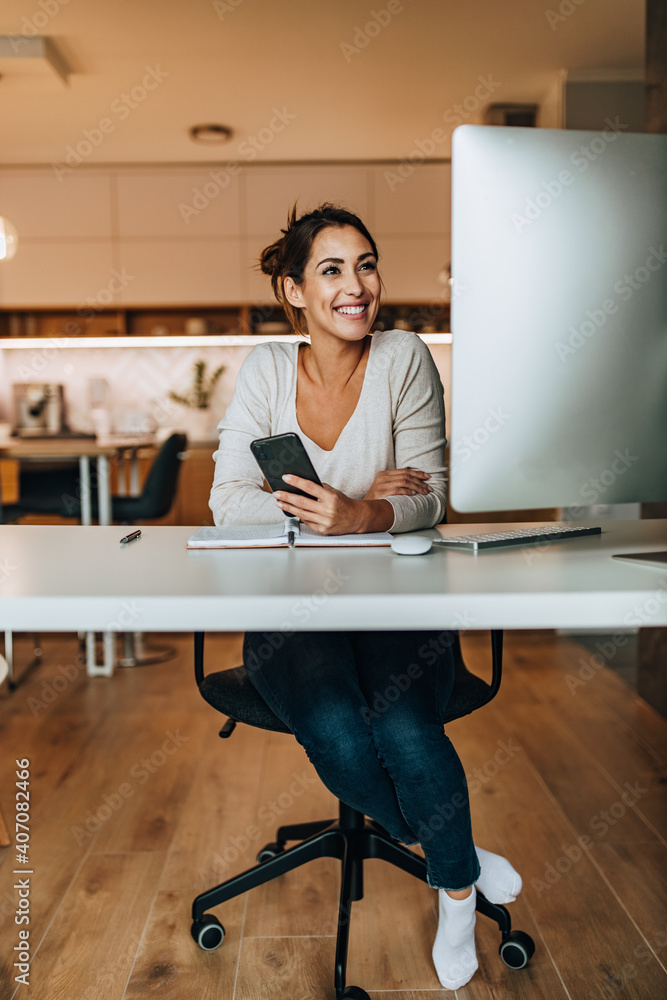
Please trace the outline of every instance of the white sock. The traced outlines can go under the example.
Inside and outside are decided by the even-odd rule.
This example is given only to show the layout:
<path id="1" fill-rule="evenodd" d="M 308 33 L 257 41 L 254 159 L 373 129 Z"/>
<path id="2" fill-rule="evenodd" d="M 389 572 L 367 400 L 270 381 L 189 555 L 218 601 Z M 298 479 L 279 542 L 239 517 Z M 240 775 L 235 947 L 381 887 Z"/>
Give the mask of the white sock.
<path id="1" fill-rule="evenodd" d="M 441 985 L 447 989 L 454 990 L 464 985 L 471 979 L 478 967 L 474 938 L 476 893 L 474 885 L 470 895 L 464 899 L 452 899 L 444 889 L 439 889 L 439 919 L 438 928 L 432 951 L 433 962 Z"/>
<path id="2" fill-rule="evenodd" d="M 500 855 L 475 847 L 481 870 L 480 876 L 476 884 L 479 889 L 490 902 L 497 904 L 513 902 L 522 890 L 522 881 L 521 877 L 508 860 Z"/>

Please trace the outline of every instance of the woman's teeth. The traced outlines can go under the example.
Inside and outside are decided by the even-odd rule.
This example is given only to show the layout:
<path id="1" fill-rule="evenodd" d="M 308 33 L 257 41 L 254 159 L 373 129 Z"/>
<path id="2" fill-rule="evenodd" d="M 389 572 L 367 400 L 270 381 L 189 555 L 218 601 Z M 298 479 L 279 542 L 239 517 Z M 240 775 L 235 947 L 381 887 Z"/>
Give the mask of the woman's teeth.
<path id="1" fill-rule="evenodd" d="M 336 307 L 335 311 L 336 311 L 345 315 L 357 315 L 363 312 L 368 307 L 365 305 L 358 306 L 350 306 Z"/>

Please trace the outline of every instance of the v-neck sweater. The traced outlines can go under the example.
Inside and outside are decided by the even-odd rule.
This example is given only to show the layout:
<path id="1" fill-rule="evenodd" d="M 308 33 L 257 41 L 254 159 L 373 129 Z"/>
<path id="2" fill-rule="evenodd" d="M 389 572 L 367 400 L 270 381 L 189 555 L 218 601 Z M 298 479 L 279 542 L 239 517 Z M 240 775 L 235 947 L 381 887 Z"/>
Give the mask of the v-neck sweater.
<path id="1" fill-rule="evenodd" d="M 299 339 L 286 343 L 271 342 L 254 346 L 238 373 L 234 395 L 219 426 L 219 449 L 214 453 L 215 471 L 209 504 L 217 525 L 274 523 L 284 517 L 272 494 L 262 491 L 263 477 L 250 449 L 250 442 L 256 438 L 292 432 L 299 434 L 321 481 L 356 499 L 363 499 L 379 471 L 408 467 L 430 473 L 431 494 L 386 496 L 394 511 L 394 522 L 389 530 L 395 533 L 430 527 L 444 520 L 446 510 L 445 445 L 445 414 L 442 382 L 427 346 L 412 332 L 393 330 L 373 333 L 363 384 L 356 407 L 331 450 L 323 449 L 307 436 L 299 426 L 296 409 Z"/>

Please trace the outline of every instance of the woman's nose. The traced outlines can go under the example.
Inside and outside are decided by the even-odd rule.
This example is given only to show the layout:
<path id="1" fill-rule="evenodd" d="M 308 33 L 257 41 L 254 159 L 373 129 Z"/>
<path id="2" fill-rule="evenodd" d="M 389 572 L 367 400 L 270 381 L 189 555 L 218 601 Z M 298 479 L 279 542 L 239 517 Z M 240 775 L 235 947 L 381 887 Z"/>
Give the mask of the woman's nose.
<path id="1" fill-rule="evenodd" d="M 345 290 L 347 294 L 359 296 L 359 295 L 363 294 L 364 286 L 359 274 L 356 271 L 347 276 L 345 284 Z"/>

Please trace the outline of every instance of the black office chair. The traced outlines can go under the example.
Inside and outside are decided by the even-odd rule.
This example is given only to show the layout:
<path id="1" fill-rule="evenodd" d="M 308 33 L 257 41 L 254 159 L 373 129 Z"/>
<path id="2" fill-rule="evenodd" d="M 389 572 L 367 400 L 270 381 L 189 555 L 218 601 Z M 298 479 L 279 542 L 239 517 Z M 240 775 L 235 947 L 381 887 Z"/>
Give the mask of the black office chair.
<path id="1" fill-rule="evenodd" d="M 204 911 L 316 858 L 335 857 L 341 861 L 342 869 L 334 979 L 336 1000 L 369 1000 L 368 994 L 359 987 L 345 985 L 351 903 L 363 898 L 363 861 L 370 858 L 383 859 L 422 880 L 427 881 L 425 860 L 393 839 L 379 824 L 368 820 L 359 811 L 339 801 L 339 818 L 280 827 L 273 842 L 266 845 L 257 855 L 258 865 L 197 896 L 193 903 L 191 935 L 203 950 L 214 950 L 222 944 L 226 932 L 217 917 Z M 287 733 L 291 732 L 271 710 L 250 682 L 243 666 L 204 675 L 204 633 L 195 633 L 195 677 L 201 696 L 217 710 L 229 716 L 219 735 L 228 738 L 238 722 L 272 731 Z M 468 671 L 463 660 L 458 632 L 450 632 L 455 664 L 455 680 L 443 724 L 471 713 L 490 701 L 499 689 L 502 670 L 502 630 L 491 632 L 493 673 L 490 685 Z M 504 964 L 514 969 L 525 968 L 536 948 L 528 933 L 512 930 L 509 913 L 504 906 L 492 904 L 478 891 L 476 909 L 497 922 L 502 935 L 499 951 Z M 286 851 L 285 843 L 292 840 L 302 841 Z"/>

